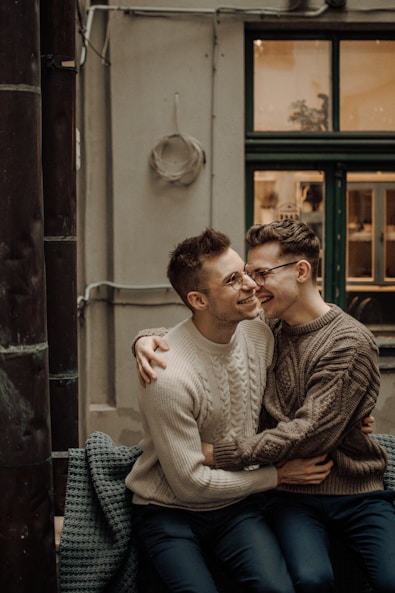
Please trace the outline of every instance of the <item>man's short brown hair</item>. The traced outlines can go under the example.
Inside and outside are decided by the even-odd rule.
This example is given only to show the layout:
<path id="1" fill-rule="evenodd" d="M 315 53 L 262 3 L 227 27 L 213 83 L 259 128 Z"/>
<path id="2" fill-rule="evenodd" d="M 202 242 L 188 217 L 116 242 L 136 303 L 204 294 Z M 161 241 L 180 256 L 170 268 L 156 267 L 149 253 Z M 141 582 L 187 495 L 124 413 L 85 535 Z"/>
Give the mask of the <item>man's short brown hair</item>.
<path id="1" fill-rule="evenodd" d="M 281 254 L 307 260 L 310 264 L 312 269 L 312 278 L 315 283 L 317 278 L 320 253 L 320 240 L 313 230 L 304 223 L 290 219 L 282 219 L 284 220 L 274 221 L 265 225 L 254 225 L 248 231 L 246 237 L 246 241 L 249 248 L 253 248 L 268 242 L 276 241 L 280 243 Z"/>
<path id="2" fill-rule="evenodd" d="M 199 235 L 188 238 L 181 242 L 176 247 L 170 254 L 170 259 L 167 270 L 167 276 L 170 282 L 185 304 L 190 308 L 187 298 L 188 293 L 199 288 L 201 286 L 205 286 L 206 282 L 202 268 L 204 261 L 222 254 L 229 248 L 231 243 L 228 236 L 211 228 L 207 228 Z"/>

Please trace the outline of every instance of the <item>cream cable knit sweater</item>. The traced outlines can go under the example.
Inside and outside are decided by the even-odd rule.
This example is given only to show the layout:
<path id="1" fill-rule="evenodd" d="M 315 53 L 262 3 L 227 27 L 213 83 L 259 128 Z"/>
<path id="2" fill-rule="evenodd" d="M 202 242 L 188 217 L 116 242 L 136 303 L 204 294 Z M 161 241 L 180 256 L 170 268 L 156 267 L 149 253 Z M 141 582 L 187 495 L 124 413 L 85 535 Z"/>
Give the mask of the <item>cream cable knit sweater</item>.
<path id="1" fill-rule="evenodd" d="M 137 504 L 154 504 L 192 510 L 212 510 L 232 504 L 251 494 L 277 487 L 277 470 L 271 465 L 246 471 L 227 471 L 206 467 L 202 463 L 201 441 L 211 442 L 255 435 L 257 430 L 263 394 L 266 382 L 267 369 L 272 359 L 273 337 L 265 323 L 258 319 L 241 322 L 229 344 L 217 344 L 205 339 L 189 318 L 171 330 L 166 336 L 170 349 L 163 356 L 168 369 L 157 369 L 158 379 L 145 388 L 139 388 L 139 398 L 144 434 L 140 445 L 143 451 L 126 480 L 126 486 L 134 492 L 133 502 Z"/>

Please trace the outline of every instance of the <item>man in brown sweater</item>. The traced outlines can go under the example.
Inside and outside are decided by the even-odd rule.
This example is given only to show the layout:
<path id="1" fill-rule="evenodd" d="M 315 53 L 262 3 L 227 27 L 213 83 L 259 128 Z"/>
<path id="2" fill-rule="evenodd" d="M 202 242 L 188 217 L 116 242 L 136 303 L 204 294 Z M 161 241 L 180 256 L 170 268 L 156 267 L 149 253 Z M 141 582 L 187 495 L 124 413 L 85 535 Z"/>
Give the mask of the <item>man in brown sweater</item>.
<path id="1" fill-rule="evenodd" d="M 306 225 L 289 219 L 251 228 L 246 239 L 249 246 L 248 271 L 257 284 L 257 295 L 275 338 L 275 350 L 264 398 L 261 420 L 261 432 L 251 438 L 220 442 L 205 449 L 215 467 L 240 467 L 254 464 L 281 463 L 293 457 L 308 457 L 324 451 L 334 460 L 335 465 L 328 479 L 316 486 L 282 486 L 273 492 L 266 510 L 283 548 L 296 590 L 303 593 L 332 591 L 334 577 L 329 554 L 328 533 L 339 533 L 361 558 L 374 591 L 381 593 L 395 592 L 395 530 L 394 493 L 383 490 L 383 477 L 387 455 L 376 442 L 364 436 L 360 430 L 361 421 L 373 411 L 379 390 L 378 350 L 372 335 L 364 326 L 337 307 L 324 302 L 316 284 L 320 246 L 318 239 Z"/>

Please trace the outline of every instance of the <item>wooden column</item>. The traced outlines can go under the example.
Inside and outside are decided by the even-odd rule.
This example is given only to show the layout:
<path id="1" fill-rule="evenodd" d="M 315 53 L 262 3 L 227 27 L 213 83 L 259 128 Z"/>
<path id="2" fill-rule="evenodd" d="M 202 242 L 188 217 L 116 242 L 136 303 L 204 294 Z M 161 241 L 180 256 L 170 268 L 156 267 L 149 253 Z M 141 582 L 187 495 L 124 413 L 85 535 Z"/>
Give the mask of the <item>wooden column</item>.
<path id="1" fill-rule="evenodd" d="M 0 179 L 0 469 L 1 494 L 0 499 L 0 590 L 9 593 L 52 593 L 56 591 L 56 571 L 53 526 L 53 510 L 47 340 L 46 317 L 46 292 L 43 238 L 44 227 L 41 172 L 41 102 L 40 77 L 39 0 L 28 2 L 0 2 L 0 149 L 2 168 Z"/>

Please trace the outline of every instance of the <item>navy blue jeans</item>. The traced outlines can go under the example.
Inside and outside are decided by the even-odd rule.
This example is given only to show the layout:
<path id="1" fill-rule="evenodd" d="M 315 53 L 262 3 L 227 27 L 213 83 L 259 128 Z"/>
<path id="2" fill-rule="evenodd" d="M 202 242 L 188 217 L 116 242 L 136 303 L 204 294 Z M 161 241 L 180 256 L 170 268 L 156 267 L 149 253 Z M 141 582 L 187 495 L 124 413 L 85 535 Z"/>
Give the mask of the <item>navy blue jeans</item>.
<path id="1" fill-rule="evenodd" d="M 176 593 L 218 593 L 217 588 L 206 562 L 207 554 L 215 559 L 236 582 L 240 583 L 242 592 L 248 593 L 295 593 L 283 556 L 275 536 L 263 517 L 258 503 L 250 499 L 241 502 L 219 510 L 198 512 L 151 505 L 145 506 L 133 505 L 133 521 L 134 531 L 138 543 L 148 555 L 156 570 L 171 592 Z"/>
<path id="2" fill-rule="evenodd" d="M 386 491 L 344 496 L 320 496 L 277 492 L 270 495 L 270 500 L 264 505 L 264 511 L 282 547 L 295 588 L 298 593 L 328 593 L 333 591 L 334 577 L 330 557 L 330 534 L 338 536 L 356 553 L 375 593 L 395 593 L 395 510 L 393 504 L 395 491 Z"/>

